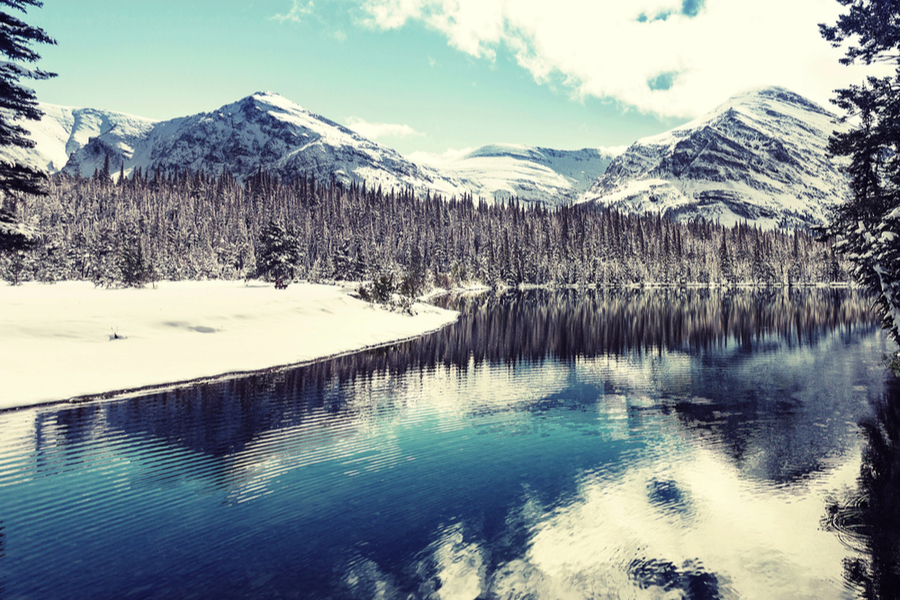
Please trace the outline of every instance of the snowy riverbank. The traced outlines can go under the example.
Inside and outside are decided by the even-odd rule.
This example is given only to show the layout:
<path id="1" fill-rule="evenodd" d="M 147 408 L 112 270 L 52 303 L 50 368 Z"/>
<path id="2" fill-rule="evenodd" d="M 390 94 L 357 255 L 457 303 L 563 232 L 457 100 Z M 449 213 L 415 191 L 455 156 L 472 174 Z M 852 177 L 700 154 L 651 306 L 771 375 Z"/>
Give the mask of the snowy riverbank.
<path id="1" fill-rule="evenodd" d="M 417 305 L 416 317 L 391 312 L 351 297 L 340 287 L 311 284 L 293 284 L 286 290 L 275 290 L 271 284 L 214 281 L 206 282 L 160 282 L 155 289 L 101 289 L 88 282 L 65 282 L 51 285 L 30 283 L 19 286 L 0 286 L 0 409 L 216 376 L 227 373 L 249 371 L 302 362 L 413 337 L 442 327 L 454 321 L 458 314 L 429 305 Z"/>

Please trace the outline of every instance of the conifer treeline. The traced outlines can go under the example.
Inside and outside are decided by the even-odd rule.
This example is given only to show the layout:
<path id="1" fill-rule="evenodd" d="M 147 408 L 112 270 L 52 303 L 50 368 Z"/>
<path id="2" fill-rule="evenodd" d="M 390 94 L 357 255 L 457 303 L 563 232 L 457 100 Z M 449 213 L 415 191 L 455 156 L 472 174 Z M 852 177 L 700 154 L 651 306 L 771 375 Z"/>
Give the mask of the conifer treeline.
<path id="1" fill-rule="evenodd" d="M 678 224 L 655 215 L 634 216 L 588 206 L 554 208 L 524 207 L 518 203 L 488 204 L 468 198 L 445 200 L 439 197 L 416 198 L 411 191 L 396 192 L 301 177 L 287 185 L 261 172 L 244 185 L 231 178 L 192 174 L 148 176 L 139 172 L 115 182 L 104 175 L 90 179 L 54 175 L 47 197 L 32 197 L 20 204 L 21 218 L 41 232 L 41 239 L 32 251 L 5 256 L 0 265 L 7 279 L 50 281 L 87 278 L 100 284 L 129 283 L 129 271 L 144 269 L 156 279 L 235 279 L 254 276 L 262 229 L 276 222 L 296 237 L 300 252 L 296 276 L 312 280 L 366 280 L 385 273 L 405 274 L 425 286 L 472 282 L 491 284 L 581 284 L 626 285 L 639 283 L 678 284 L 805 284 L 848 280 L 847 272 L 830 247 L 804 232 L 765 232 L 744 223 L 728 228 L 703 220 Z"/>

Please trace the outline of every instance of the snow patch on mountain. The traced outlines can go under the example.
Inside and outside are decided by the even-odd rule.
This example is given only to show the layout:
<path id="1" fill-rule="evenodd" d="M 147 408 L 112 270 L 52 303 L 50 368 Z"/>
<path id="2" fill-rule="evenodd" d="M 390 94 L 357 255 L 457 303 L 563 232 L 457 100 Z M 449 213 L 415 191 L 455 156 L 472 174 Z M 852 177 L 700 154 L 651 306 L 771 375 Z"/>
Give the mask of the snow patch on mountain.
<path id="1" fill-rule="evenodd" d="M 605 173 L 580 199 L 634 213 L 658 212 L 684 221 L 700 216 L 729 225 L 745 220 L 767 228 L 813 227 L 827 222 L 835 206 L 846 198 L 849 189 L 847 179 L 840 165 L 827 155 L 828 136 L 838 127 L 836 116 L 821 107 L 784 88 L 771 87 L 736 95 L 707 115 L 663 134 L 641 139 L 612 161 Z"/>
<path id="2" fill-rule="evenodd" d="M 576 200 L 603 174 L 614 157 L 625 148 L 588 148 L 570 151 L 511 144 L 490 144 L 475 149 L 441 154 L 415 153 L 409 156 L 414 161 L 430 165 L 458 179 L 476 195 L 487 199 L 506 200 L 515 197 L 524 202 L 553 205 L 570 204 Z"/>

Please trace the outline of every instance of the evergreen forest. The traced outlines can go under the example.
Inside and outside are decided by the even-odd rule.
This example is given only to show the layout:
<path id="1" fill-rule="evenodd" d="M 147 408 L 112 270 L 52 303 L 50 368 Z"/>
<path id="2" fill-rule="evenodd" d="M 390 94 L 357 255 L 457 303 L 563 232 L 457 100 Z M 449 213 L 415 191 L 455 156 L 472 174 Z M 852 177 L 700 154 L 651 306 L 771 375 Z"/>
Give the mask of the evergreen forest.
<path id="1" fill-rule="evenodd" d="M 243 184 L 227 176 L 216 177 L 201 173 L 136 173 L 116 179 L 103 172 L 90 179 L 56 174 L 50 179 L 46 195 L 33 195 L 18 203 L 16 217 L 39 233 L 29 248 L 0 256 L 0 273 L 10 282 L 30 281 L 91 280 L 98 285 L 141 285 L 157 280 L 265 278 L 319 281 L 377 281 L 389 290 L 417 296 L 431 288 L 481 284 L 497 287 L 525 284 L 622 286 L 645 285 L 806 285 L 849 281 L 848 267 L 828 243 L 805 231 L 763 231 L 748 223 L 726 227 L 710 221 L 675 222 L 656 215 L 635 216 L 584 204 L 550 209 L 516 202 L 488 203 L 468 197 L 445 199 L 437 196 L 417 197 L 410 191 L 389 191 L 303 177 L 284 183 L 262 171 Z"/>

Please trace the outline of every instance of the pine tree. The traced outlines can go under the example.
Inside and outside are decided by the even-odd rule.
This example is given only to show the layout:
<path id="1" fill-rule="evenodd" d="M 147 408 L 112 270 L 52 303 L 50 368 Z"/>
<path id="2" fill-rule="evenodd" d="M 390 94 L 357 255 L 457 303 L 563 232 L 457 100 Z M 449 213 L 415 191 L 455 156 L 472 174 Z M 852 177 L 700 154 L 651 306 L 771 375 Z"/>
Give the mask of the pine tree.
<path id="1" fill-rule="evenodd" d="M 261 231 L 259 237 L 259 247 L 256 253 L 257 261 L 256 276 L 266 280 L 274 280 L 277 286 L 286 285 L 287 281 L 293 278 L 296 266 L 302 258 L 299 242 L 294 232 L 271 220 Z"/>
<path id="2" fill-rule="evenodd" d="M 123 231 L 118 254 L 118 265 L 122 283 L 129 287 L 142 287 L 150 278 L 150 270 L 145 259 L 141 244 L 140 233 L 136 227 L 129 226 Z"/>
<path id="3" fill-rule="evenodd" d="M 12 285 L 19 285 L 27 271 L 29 271 L 33 265 L 33 258 L 30 253 L 22 250 L 19 250 L 9 253 L 5 256 L 0 256 L 0 275 Z"/>
<path id="4" fill-rule="evenodd" d="M 8 60 L 0 61 L 0 148 L 34 148 L 35 142 L 28 138 L 28 131 L 19 123 L 22 119 L 39 120 L 44 115 L 39 109 L 35 93 L 29 88 L 19 84 L 21 79 L 43 80 L 54 77 L 54 73 L 25 67 L 22 63 L 35 63 L 40 57 L 30 46 L 35 43 L 56 44 L 42 29 L 28 25 L 5 10 L 0 10 L 0 53 Z M 39 170 L 6 157 L 0 158 L 0 239 L 0 251 L 15 251 L 28 248 L 33 242 L 34 234 L 29 228 L 16 223 L 16 212 L 17 196 L 21 194 L 45 194 L 46 175 Z M 40 0 L 0 0 L 0 5 L 25 12 L 29 6 L 42 7 Z"/>
<path id="5" fill-rule="evenodd" d="M 734 284 L 734 270 L 732 258 L 726 242 L 727 234 L 727 230 L 723 228 L 721 233 L 722 237 L 718 255 L 720 266 L 721 275 L 723 282 L 730 284 Z"/>
<path id="6" fill-rule="evenodd" d="M 819 24 L 821 35 L 835 47 L 847 46 L 841 64 L 894 63 L 894 75 L 885 77 L 870 76 L 861 84 L 839 90 L 833 102 L 847 113 L 845 119 L 853 117 L 857 123 L 850 131 L 834 133 L 830 140 L 829 150 L 833 155 L 850 157 L 851 197 L 838 210 L 837 217 L 825 232 L 836 237 L 835 250 L 847 256 L 853 265 L 854 276 L 875 293 L 884 324 L 896 342 L 900 343 L 900 4 L 895 0 L 837 0 L 842 6 L 849 6 L 849 11 L 841 15 L 835 25 Z"/>
<path id="7" fill-rule="evenodd" d="M 340 245 L 334 258 L 334 269 L 332 275 L 333 279 L 338 280 L 350 280 L 353 276 L 353 267 L 352 244 L 351 238 L 347 237 L 342 240 Z"/>
<path id="8" fill-rule="evenodd" d="M 369 279 L 370 271 L 370 264 L 362 244 L 357 245 L 355 259 L 353 264 L 352 275 L 353 279 L 359 281 L 364 281 Z"/>
<path id="9" fill-rule="evenodd" d="M 33 229 L 19 222 L 13 209 L 0 208 L 0 254 L 8 252 L 18 252 L 31 249 L 37 242 Z M 2 160 L 0 160 L 0 165 L 2 165 Z"/>
<path id="10" fill-rule="evenodd" d="M 405 273 L 401 282 L 400 290 L 402 294 L 411 298 L 417 297 L 423 290 L 425 279 L 426 266 L 419 249 L 418 245 L 414 244 L 411 248 L 407 271 Z"/>

